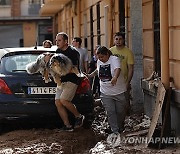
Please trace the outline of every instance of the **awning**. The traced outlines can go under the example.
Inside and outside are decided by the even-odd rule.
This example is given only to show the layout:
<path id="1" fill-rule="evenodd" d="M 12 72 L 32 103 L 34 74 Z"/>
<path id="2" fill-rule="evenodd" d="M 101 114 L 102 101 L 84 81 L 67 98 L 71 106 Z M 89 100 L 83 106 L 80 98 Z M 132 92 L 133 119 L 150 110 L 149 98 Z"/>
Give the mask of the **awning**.
<path id="1" fill-rule="evenodd" d="M 70 2 L 72 0 L 45 0 L 45 2 L 42 6 L 40 10 L 40 16 L 53 16 L 64 7 L 64 5 Z"/>

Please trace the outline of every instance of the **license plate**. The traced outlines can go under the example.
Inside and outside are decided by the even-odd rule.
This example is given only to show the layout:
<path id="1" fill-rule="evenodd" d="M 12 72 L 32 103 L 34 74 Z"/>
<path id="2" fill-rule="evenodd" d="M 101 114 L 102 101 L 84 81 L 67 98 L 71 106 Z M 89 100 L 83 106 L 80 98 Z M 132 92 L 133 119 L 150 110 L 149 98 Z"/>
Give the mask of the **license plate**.
<path id="1" fill-rule="evenodd" d="M 55 94 L 56 92 L 56 87 L 28 87 L 28 94 Z"/>

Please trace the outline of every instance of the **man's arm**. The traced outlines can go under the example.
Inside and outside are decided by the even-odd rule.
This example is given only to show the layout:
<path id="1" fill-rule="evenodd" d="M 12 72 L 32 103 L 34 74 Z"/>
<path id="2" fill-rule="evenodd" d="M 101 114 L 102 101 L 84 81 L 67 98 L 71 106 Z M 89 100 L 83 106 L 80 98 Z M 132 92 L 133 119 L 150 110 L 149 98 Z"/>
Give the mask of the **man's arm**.
<path id="1" fill-rule="evenodd" d="M 97 69 L 95 70 L 90 74 L 86 75 L 89 77 L 90 77 L 90 78 L 95 76 L 98 75 L 98 70 Z"/>
<path id="2" fill-rule="evenodd" d="M 86 48 L 85 50 L 84 59 L 83 64 L 84 70 L 87 74 L 88 72 L 88 59 L 89 61 L 88 52 Z"/>
<path id="3" fill-rule="evenodd" d="M 128 76 L 126 84 L 127 82 L 127 90 L 129 88 L 130 84 L 131 81 L 133 76 L 134 70 L 134 64 L 128 64 Z"/>
<path id="4" fill-rule="evenodd" d="M 85 73 L 88 73 L 88 61 L 84 61 L 84 63 L 83 64 Z"/>

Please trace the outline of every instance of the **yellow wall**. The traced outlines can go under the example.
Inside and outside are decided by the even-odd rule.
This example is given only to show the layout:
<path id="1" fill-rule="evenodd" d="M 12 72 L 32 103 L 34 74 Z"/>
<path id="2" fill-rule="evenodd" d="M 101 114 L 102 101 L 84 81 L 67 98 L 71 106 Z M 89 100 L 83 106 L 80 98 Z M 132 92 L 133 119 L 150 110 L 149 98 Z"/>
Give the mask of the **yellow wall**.
<path id="1" fill-rule="evenodd" d="M 108 33 L 108 43 L 107 47 L 113 46 L 113 36 L 115 32 L 119 31 L 119 11 L 118 6 L 119 0 L 77 0 L 76 8 L 75 6 L 72 12 L 72 4 L 71 2 L 67 5 L 58 13 L 56 18 L 54 24 L 58 32 L 62 31 L 66 32 L 69 36 L 69 44 L 74 36 L 79 36 L 83 39 L 87 36 L 88 46 L 88 51 L 91 52 L 91 48 L 90 15 L 90 7 L 93 11 L 93 23 L 94 45 L 98 44 L 97 43 L 97 19 L 96 6 L 98 2 L 100 5 L 100 17 L 101 17 L 100 21 L 101 27 L 100 25 L 101 31 L 101 45 L 105 45 L 107 37 L 105 37 Z M 168 4 L 169 10 L 169 48 L 170 76 L 174 78 L 175 84 L 175 89 L 180 89 L 180 82 L 177 81 L 180 75 L 180 68 L 179 70 L 180 58 L 180 14 L 179 8 L 180 4 L 180 0 L 169 0 L 169 6 Z M 144 67 L 143 73 L 143 77 L 146 78 L 150 76 L 154 70 L 154 40 L 153 13 L 154 15 L 153 8 L 153 0 L 142 0 L 142 7 L 143 29 L 143 69 Z M 128 2 L 127 13 L 128 19 L 128 45 L 131 49 L 131 22 L 130 9 L 131 11 L 130 4 L 130 0 L 125 0 L 125 3 Z M 108 6 L 107 25 L 107 29 L 105 29 L 105 6 Z"/>
<path id="2" fill-rule="evenodd" d="M 144 73 L 143 71 L 144 77 L 145 78 L 146 78 L 150 76 L 154 70 L 154 44 L 153 23 L 153 4 L 152 0 L 143 0 L 142 10 L 143 24 L 143 65 Z"/>
<path id="3" fill-rule="evenodd" d="M 169 6 L 168 4 L 169 10 L 169 48 L 170 66 L 170 76 L 173 77 L 174 81 L 174 85 L 176 89 L 180 89 L 180 81 L 179 83 L 180 75 L 180 42 L 180 11 L 179 7 L 180 5 L 180 1 L 178 0 L 172 0 L 174 1 L 169 1 Z"/>
<path id="4" fill-rule="evenodd" d="M 94 43 L 94 47 L 97 43 L 97 13 L 96 6 L 98 2 L 100 5 L 100 17 L 101 17 L 100 21 L 101 45 L 105 45 L 105 40 L 106 40 L 105 36 L 106 30 L 108 34 L 108 47 L 112 46 L 113 44 L 113 36 L 115 32 L 119 31 L 119 12 L 118 7 L 119 5 L 117 0 L 77 0 L 77 2 L 75 12 L 72 11 L 72 4 L 67 5 L 58 13 L 58 17 L 56 18 L 56 22 L 58 25 L 58 32 L 64 31 L 65 32 L 69 35 L 69 42 L 70 44 L 74 36 L 80 36 L 83 40 L 86 36 L 87 37 L 88 43 L 88 48 L 89 52 L 91 50 L 91 46 L 90 35 L 91 35 L 90 28 L 90 9 L 92 6 L 93 12 L 93 27 Z M 105 6 L 108 6 L 108 12 L 107 19 L 108 23 L 107 24 L 107 30 L 105 28 Z M 128 10 L 128 23 L 129 21 L 130 23 L 130 14 Z M 130 4 L 129 0 L 127 0 L 128 2 L 128 9 Z M 130 40 L 131 35 L 127 35 L 129 36 L 128 40 Z M 130 34 L 130 27 L 128 27 L 128 30 Z M 113 22 L 113 28 L 112 25 L 112 20 Z M 84 46 L 84 44 L 81 45 Z"/>
<path id="5" fill-rule="evenodd" d="M 180 89 L 180 84 L 179 80 L 180 76 L 180 42 L 180 9 L 179 11 L 180 1 L 178 0 L 170 0 L 168 5 L 169 13 L 169 57 L 170 73 L 170 77 L 173 77 L 174 81 L 174 86 L 176 89 Z M 143 75 L 144 73 L 144 78 L 147 78 L 154 70 L 154 45 L 153 22 L 153 0 L 144 0 L 142 1 L 143 9 L 143 13 L 142 11 L 143 19 L 143 66 L 144 70 Z"/>
<path id="6" fill-rule="evenodd" d="M 73 7 L 71 2 L 67 5 L 59 12 L 58 12 L 54 22 L 58 32 L 62 31 L 66 32 L 69 36 L 69 44 L 74 36 L 79 36 L 83 39 L 87 36 L 88 46 L 89 53 L 91 49 L 90 14 L 90 7 L 93 11 L 93 23 L 94 45 L 98 44 L 97 43 L 97 19 L 96 6 L 98 2 L 100 5 L 100 14 L 101 20 L 100 18 L 101 30 L 101 45 L 105 45 L 107 37 L 105 37 L 108 33 L 108 43 L 107 47 L 113 46 L 113 36 L 115 32 L 119 31 L 119 10 L 118 6 L 119 0 L 77 0 L 76 8 L 75 6 L 72 12 L 72 7 Z M 169 54 L 170 60 L 169 58 L 170 68 L 170 76 L 174 78 L 175 84 L 175 89 L 180 89 L 180 82 L 178 82 L 180 75 L 180 69 L 178 69 L 180 64 L 180 20 L 180 10 L 179 8 L 180 4 L 180 0 L 168 0 L 169 14 Z M 143 29 L 143 69 L 144 67 L 143 73 L 143 77 L 146 78 L 150 76 L 154 70 L 154 58 L 155 60 L 154 53 L 154 40 L 153 13 L 154 15 L 153 8 L 153 0 L 142 0 L 142 7 Z M 130 4 L 130 0 L 125 0 L 128 4 L 127 10 L 128 22 L 128 45 L 131 49 L 131 22 L 130 9 L 131 11 Z M 105 29 L 105 6 L 108 6 L 107 25 L 107 29 Z"/>
<path id="7" fill-rule="evenodd" d="M 36 23 L 34 22 L 24 22 L 23 25 L 23 30 L 24 42 L 24 46 L 27 47 L 31 46 L 36 44 L 36 38 L 37 40 L 36 35 L 37 37 L 36 30 L 37 32 L 36 27 Z"/>

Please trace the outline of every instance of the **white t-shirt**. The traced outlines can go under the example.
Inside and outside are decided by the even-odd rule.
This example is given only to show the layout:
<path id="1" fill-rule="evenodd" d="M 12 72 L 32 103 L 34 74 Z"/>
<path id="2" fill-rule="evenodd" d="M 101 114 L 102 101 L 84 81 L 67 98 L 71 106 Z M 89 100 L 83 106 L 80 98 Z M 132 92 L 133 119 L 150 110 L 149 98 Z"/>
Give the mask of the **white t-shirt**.
<path id="1" fill-rule="evenodd" d="M 84 62 L 88 62 L 89 58 L 88 57 L 88 53 L 86 49 L 84 48 L 76 48 L 78 51 L 80 55 L 80 67 L 81 71 L 85 72 L 83 71 L 85 71 L 83 65 Z"/>
<path id="2" fill-rule="evenodd" d="M 118 57 L 114 56 L 111 55 L 108 61 L 104 63 L 102 61 L 98 60 L 97 62 L 97 66 L 98 74 L 100 81 L 100 90 L 103 94 L 108 95 L 117 95 L 122 93 L 126 91 L 126 86 L 125 81 L 123 77 L 122 73 L 120 73 L 119 77 L 118 77 L 116 85 L 113 86 L 111 83 L 111 80 L 114 75 L 114 71 L 116 68 L 120 68 L 120 62 Z"/>

